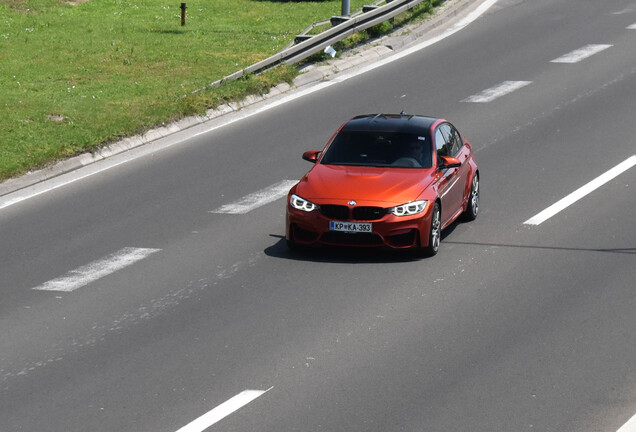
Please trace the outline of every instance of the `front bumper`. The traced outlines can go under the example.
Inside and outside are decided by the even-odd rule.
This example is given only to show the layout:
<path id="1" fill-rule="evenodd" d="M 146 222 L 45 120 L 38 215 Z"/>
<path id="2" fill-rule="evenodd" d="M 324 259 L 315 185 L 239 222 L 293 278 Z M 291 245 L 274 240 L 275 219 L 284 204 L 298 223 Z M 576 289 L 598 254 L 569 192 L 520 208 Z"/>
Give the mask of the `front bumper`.
<path id="1" fill-rule="evenodd" d="M 372 220 L 336 219 L 327 217 L 318 210 L 307 212 L 295 209 L 288 204 L 286 218 L 286 239 L 294 243 L 307 245 L 318 244 L 341 246 L 376 247 L 386 246 L 396 249 L 400 249 L 427 246 L 432 206 L 428 205 L 424 212 L 416 215 L 399 217 L 392 214 L 385 214 L 380 219 Z M 330 231 L 330 222 L 334 220 L 348 222 L 364 222 L 372 224 L 372 233 L 353 233 L 334 231 Z"/>

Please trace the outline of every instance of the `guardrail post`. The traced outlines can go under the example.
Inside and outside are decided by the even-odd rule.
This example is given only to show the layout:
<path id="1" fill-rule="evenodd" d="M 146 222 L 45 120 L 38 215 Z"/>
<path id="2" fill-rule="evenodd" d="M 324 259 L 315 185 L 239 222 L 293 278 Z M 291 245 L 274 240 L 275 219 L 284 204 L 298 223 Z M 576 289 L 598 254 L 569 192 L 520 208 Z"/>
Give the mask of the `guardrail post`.
<path id="1" fill-rule="evenodd" d="M 348 0 L 342 0 L 341 14 L 342 16 L 346 16 L 350 15 L 350 1 Z"/>

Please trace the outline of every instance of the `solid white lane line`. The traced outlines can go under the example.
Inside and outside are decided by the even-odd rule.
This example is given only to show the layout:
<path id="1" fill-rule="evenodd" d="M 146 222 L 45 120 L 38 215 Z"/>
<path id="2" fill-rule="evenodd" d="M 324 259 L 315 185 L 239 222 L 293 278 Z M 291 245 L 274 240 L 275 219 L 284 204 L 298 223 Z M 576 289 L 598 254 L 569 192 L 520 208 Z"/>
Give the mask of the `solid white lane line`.
<path id="1" fill-rule="evenodd" d="M 138 248 L 127 247 L 102 259 L 93 262 L 69 272 L 65 275 L 61 277 L 47 282 L 32 289 L 36 290 L 70 292 L 135 263 L 162 249 Z"/>
<path id="2" fill-rule="evenodd" d="M 636 432 L 636 415 L 634 415 L 627 423 L 620 428 L 617 432 Z"/>
<path id="3" fill-rule="evenodd" d="M 531 84 L 531 81 L 505 81 L 500 84 L 485 90 L 478 94 L 468 97 L 460 102 L 477 103 L 487 103 L 517 90 Z"/>
<path id="4" fill-rule="evenodd" d="M 265 391 L 255 390 L 245 390 L 207 413 L 178 430 L 177 432 L 201 432 L 241 408 L 270 390 L 271 388 Z"/>
<path id="5" fill-rule="evenodd" d="M 635 23 L 631 25 L 627 27 L 625 28 L 627 29 L 636 29 L 636 23 Z"/>
<path id="6" fill-rule="evenodd" d="M 25 188 L 10 193 L 4 196 L 0 197 L 0 210 L 29 199 L 84 179 L 107 170 L 118 166 L 134 159 L 127 154 L 120 157 L 108 160 L 102 163 L 92 164 L 71 172 L 52 178 L 41 183 L 37 183 Z"/>
<path id="7" fill-rule="evenodd" d="M 290 189 L 298 180 L 285 180 L 250 194 L 232 203 L 224 205 L 214 210 L 209 213 L 234 214 L 245 214 L 257 208 L 272 202 L 284 196 L 286 196 Z"/>
<path id="8" fill-rule="evenodd" d="M 561 200 L 524 222 L 524 224 L 533 225 L 538 225 L 550 218 L 603 185 L 629 169 L 636 164 L 636 154 L 629 158 L 618 165 L 575 191 Z"/>
<path id="9" fill-rule="evenodd" d="M 591 44 L 571 52 L 551 61 L 553 63 L 575 63 L 579 62 L 608 48 L 612 47 L 612 45 L 602 44 Z"/>

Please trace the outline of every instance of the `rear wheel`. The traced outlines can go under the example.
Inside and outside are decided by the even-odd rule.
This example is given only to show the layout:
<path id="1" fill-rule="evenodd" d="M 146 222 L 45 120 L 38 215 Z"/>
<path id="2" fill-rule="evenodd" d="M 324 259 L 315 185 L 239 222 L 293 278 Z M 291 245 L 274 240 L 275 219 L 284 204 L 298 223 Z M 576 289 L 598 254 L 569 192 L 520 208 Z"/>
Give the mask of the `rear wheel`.
<path id="1" fill-rule="evenodd" d="M 479 174 L 475 171 L 471 185 L 471 189 L 468 200 L 468 205 L 464 215 L 465 220 L 472 221 L 476 219 L 479 209 Z"/>
<path id="2" fill-rule="evenodd" d="M 429 231 L 428 245 L 422 248 L 422 253 L 426 256 L 433 256 L 437 254 L 439 250 L 441 239 L 441 212 L 440 208 L 439 203 L 436 202 L 433 207 L 430 224 Z"/>

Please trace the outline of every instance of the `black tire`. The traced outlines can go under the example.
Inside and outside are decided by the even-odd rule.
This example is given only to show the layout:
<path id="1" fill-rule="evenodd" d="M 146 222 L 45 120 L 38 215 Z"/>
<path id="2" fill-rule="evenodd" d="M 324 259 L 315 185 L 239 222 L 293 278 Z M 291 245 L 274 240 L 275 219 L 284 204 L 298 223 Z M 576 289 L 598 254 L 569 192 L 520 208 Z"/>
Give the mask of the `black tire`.
<path id="1" fill-rule="evenodd" d="M 297 251 L 298 249 L 298 244 L 295 242 L 294 237 L 294 229 L 292 225 L 289 229 L 289 238 L 286 238 L 285 241 L 287 247 L 289 251 Z"/>
<path id="2" fill-rule="evenodd" d="M 468 199 L 468 203 L 467 208 L 463 216 L 466 221 L 471 221 L 475 220 L 478 214 L 479 210 L 479 174 L 480 173 L 476 172 L 473 177 L 471 184 L 471 188 L 470 193 Z"/>
<path id="3" fill-rule="evenodd" d="M 286 240 L 286 244 L 287 248 L 291 251 L 296 251 L 299 249 L 299 245 L 295 242 L 292 240 Z"/>
<path id="4" fill-rule="evenodd" d="M 287 248 L 291 253 L 301 253 L 305 250 L 307 249 L 307 245 L 301 244 L 295 241 L 294 236 L 293 229 L 292 227 L 290 233 L 289 237 L 291 238 L 285 240 Z"/>
<path id="5" fill-rule="evenodd" d="M 439 203 L 435 202 L 432 212 L 430 225 L 429 232 L 428 245 L 421 248 L 421 251 L 424 256 L 433 256 L 437 254 L 439 250 L 441 241 L 441 211 Z"/>

